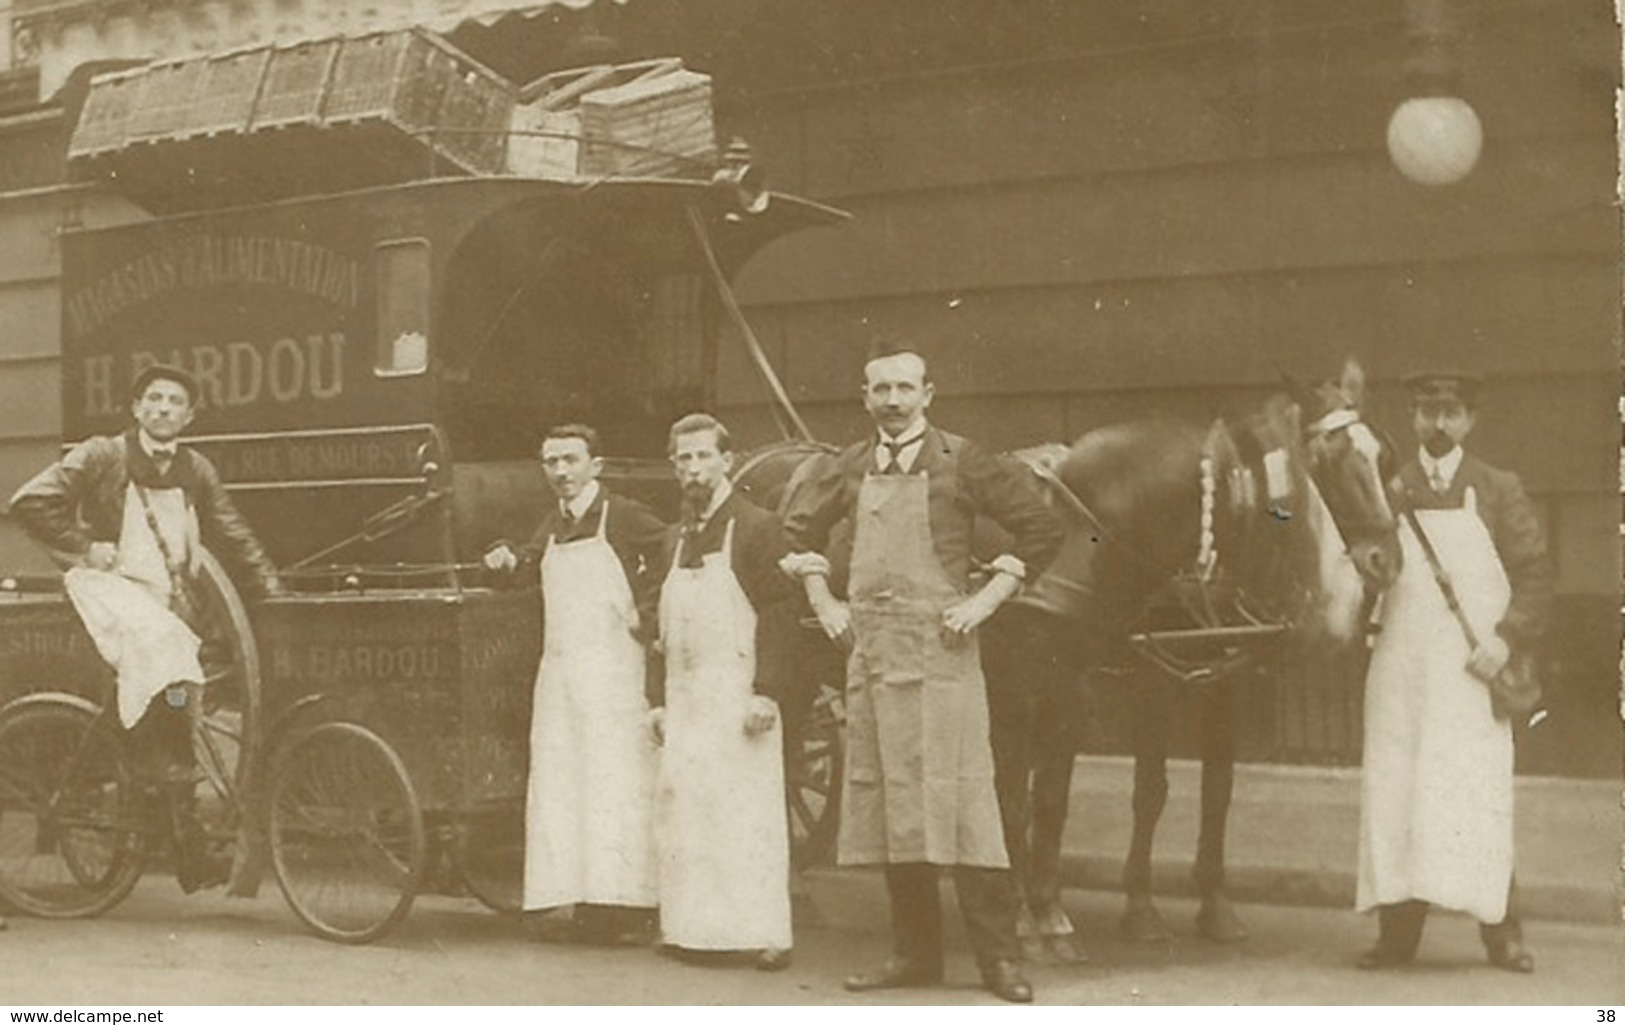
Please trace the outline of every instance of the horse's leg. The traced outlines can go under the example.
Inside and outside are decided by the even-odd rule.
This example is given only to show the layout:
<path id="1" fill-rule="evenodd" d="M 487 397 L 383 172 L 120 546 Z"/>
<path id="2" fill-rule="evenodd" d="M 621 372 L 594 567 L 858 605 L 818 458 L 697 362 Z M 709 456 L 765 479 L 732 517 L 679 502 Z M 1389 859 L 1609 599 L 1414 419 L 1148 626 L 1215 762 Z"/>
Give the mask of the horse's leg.
<path id="1" fill-rule="evenodd" d="M 1079 963 L 1088 959 L 1060 902 L 1060 866 L 1063 834 L 1069 810 L 1070 788 L 1081 731 L 1081 721 L 1087 713 L 1084 692 L 1076 685 L 1084 660 L 1075 655 L 1052 633 L 1053 648 L 1046 658 L 1040 687 L 1035 736 L 1040 750 L 1033 777 L 1031 853 L 1028 868 L 1028 898 L 1039 934 L 1053 960 L 1063 963 Z"/>
<path id="2" fill-rule="evenodd" d="M 1152 844 L 1157 823 L 1166 803 L 1168 789 L 1167 768 L 1169 696 L 1163 679 L 1158 677 L 1139 685 L 1133 699 L 1134 782 L 1132 799 L 1133 827 L 1130 849 L 1123 876 L 1127 900 L 1121 922 L 1123 930 L 1132 939 L 1151 942 L 1167 941 L 1172 934 L 1152 902 Z"/>
<path id="3" fill-rule="evenodd" d="M 1248 932 L 1224 892 L 1224 844 L 1234 779 L 1234 724 L 1236 688 L 1233 677 L 1214 685 L 1201 696 L 1202 765 L 1200 828 L 1194 877 L 1201 904 L 1196 917 L 1198 935 L 1220 942 L 1234 942 L 1246 939 Z"/>
<path id="4" fill-rule="evenodd" d="M 1035 960 L 1041 951 L 1028 899 L 1028 833 L 1031 816 L 1029 782 L 1032 772 L 1034 703 L 1033 664 L 1028 660 L 1027 633 L 1019 615 L 1008 611 L 994 617 L 984 629 L 982 655 L 990 718 L 990 736 L 994 759 L 996 793 L 1017 902 L 1017 931 L 1027 957 Z"/>

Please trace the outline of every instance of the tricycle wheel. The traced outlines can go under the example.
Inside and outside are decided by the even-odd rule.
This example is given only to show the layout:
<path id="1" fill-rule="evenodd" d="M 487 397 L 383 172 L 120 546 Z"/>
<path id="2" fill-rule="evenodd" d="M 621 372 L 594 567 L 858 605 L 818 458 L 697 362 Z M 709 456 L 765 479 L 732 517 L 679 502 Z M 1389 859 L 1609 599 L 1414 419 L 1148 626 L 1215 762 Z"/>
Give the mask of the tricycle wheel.
<path id="1" fill-rule="evenodd" d="M 196 764 L 205 785 L 198 792 L 197 812 L 210 844 L 217 848 L 234 847 L 239 862 L 248 855 L 250 840 L 243 836 L 245 807 L 256 783 L 251 774 L 259 769 L 261 674 L 256 641 L 244 604 L 229 577 L 211 553 L 200 551 L 195 593 L 197 614 L 191 624 L 201 639 L 199 655 L 206 678 L 194 720 L 193 735 Z"/>
<path id="2" fill-rule="evenodd" d="M 426 839 L 420 805 L 403 763 L 391 746 L 373 731 L 355 722 L 321 722 L 288 742 L 279 753 L 269 789 L 269 837 L 273 866 L 278 883 L 295 914 L 320 937 L 359 945 L 381 937 L 407 914 L 426 871 Z"/>
<path id="3" fill-rule="evenodd" d="M 146 842 L 145 803 L 124 760 L 115 732 L 92 712 L 65 700 L 42 700 L 11 708 L 0 719 L 0 899 L 24 912 L 46 918 L 90 917 L 104 912 L 125 899 L 143 872 Z"/>
<path id="4" fill-rule="evenodd" d="M 786 771 L 786 787 L 793 863 L 799 868 L 831 860 L 838 828 L 844 754 L 844 711 L 842 694 L 839 689 L 827 685 L 822 687 L 809 712 L 801 732 L 799 750 L 793 751 Z"/>
<path id="5" fill-rule="evenodd" d="M 467 813 L 459 818 L 454 827 L 451 855 L 459 875 L 468 892 L 491 910 L 504 914 L 518 913 L 522 909 L 525 838 L 523 806 L 513 806 Z"/>

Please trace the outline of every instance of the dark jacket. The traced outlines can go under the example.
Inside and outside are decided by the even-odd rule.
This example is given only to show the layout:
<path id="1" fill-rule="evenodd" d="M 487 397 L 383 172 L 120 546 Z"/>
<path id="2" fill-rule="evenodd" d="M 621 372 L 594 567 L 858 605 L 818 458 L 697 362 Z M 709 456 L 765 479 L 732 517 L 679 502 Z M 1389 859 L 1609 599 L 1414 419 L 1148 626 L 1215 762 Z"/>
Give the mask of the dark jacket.
<path id="1" fill-rule="evenodd" d="M 119 542 L 128 484 L 133 480 L 144 487 L 180 487 L 197 516 L 202 543 L 222 560 L 238 587 L 252 597 L 262 596 L 275 578 L 275 570 L 254 533 L 230 499 L 215 467 L 205 456 L 182 444 L 167 472 L 161 474 L 139 443 L 135 428 L 121 435 L 92 437 L 72 448 L 67 454 L 22 486 L 10 501 L 10 513 L 64 568 L 79 564 L 92 542 Z"/>
<path id="2" fill-rule="evenodd" d="M 665 537 L 666 526 L 652 511 L 635 500 L 612 494 L 601 482 L 597 497 L 580 518 L 568 523 L 557 502 L 553 503 L 528 542 L 513 547 L 520 563 L 509 580 L 527 586 L 537 584 L 539 564 L 551 540 L 565 543 L 589 538 L 597 533 L 608 498 L 610 506 L 609 520 L 605 526 L 606 539 L 622 565 L 640 616 L 640 635 L 646 643 L 655 637 L 660 577 L 653 572 Z"/>
<path id="3" fill-rule="evenodd" d="M 1051 561 L 1064 538 L 1065 524 L 1044 500 L 1030 474 L 957 436 L 928 426 L 923 444 L 910 472 L 929 475 L 929 513 L 934 551 L 951 580 L 968 590 L 972 565 L 973 533 L 978 516 L 987 516 L 1011 535 L 1010 553 L 1025 564 L 1026 580 L 1036 580 Z M 877 438 L 871 437 L 834 455 L 815 457 L 822 460 L 787 497 L 784 524 L 793 551 L 817 551 L 834 556 L 830 546 L 832 528 L 852 515 L 864 476 L 874 468 Z M 832 585 L 845 577 L 846 566 L 832 565 Z"/>
<path id="4" fill-rule="evenodd" d="M 703 527 L 695 531 L 691 525 L 680 523 L 667 529 L 655 577 L 662 585 L 676 559 L 684 566 L 698 566 L 702 557 L 721 551 L 730 521 L 735 525 L 730 566 L 757 614 L 756 646 L 757 664 L 755 692 L 783 702 L 799 682 L 789 643 L 796 629 L 801 587 L 779 570 L 778 563 L 789 550 L 778 516 L 759 507 L 736 491 L 730 494 Z M 664 704 L 664 683 L 649 689 L 652 704 Z"/>
<path id="5" fill-rule="evenodd" d="M 1556 573 L 1534 508 L 1517 474 L 1494 467 L 1466 452 L 1448 490 L 1441 494 L 1434 492 L 1418 461 L 1404 465 L 1389 486 L 1396 504 L 1402 508 L 1429 509 L 1458 509 L 1464 506 L 1467 487 L 1475 490 L 1477 512 L 1487 527 L 1509 581 L 1511 593 L 1508 609 L 1496 630 L 1513 647 L 1527 652 L 1544 632 L 1556 587 Z"/>

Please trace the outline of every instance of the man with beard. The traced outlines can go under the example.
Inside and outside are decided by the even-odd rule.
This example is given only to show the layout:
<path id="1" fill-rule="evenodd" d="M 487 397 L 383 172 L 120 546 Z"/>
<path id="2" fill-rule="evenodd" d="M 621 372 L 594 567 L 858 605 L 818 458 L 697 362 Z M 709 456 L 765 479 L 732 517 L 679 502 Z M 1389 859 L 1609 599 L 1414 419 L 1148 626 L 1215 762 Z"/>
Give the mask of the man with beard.
<path id="1" fill-rule="evenodd" d="M 1380 940 L 1357 961 L 1364 970 L 1405 964 L 1415 956 L 1429 904 L 1463 911 L 1477 918 L 1490 963 L 1513 972 L 1532 972 L 1534 959 L 1523 943 L 1513 878 L 1513 738 L 1511 722 L 1496 711 L 1487 683 L 1530 652 L 1542 632 L 1554 589 L 1554 571 L 1538 519 L 1518 477 L 1465 453 L 1461 445 L 1475 425 L 1480 379 L 1465 373 L 1411 375 L 1413 428 L 1421 449 L 1389 486 L 1399 510 L 1410 512 L 1401 530 L 1404 570 L 1383 598 L 1383 623 L 1373 651 L 1367 679 L 1357 908 L 1378 911 Z M 1477 640 L 1470 644 L 1415 528 L 1425 535 Z"/>
<path id="2" fill-rule="evenodd" d="M 645 640 L 653 630 L 654 579 L 648 571 L 658 557 L 665 526 L 641 503 L 609 492 L 598 480 L 602 467 L 597 433 L 587 426 L 572 424 L 551 429 L 541 445 L 540 463 L 556 499 L 528 544 L 518 547 L 499 541 L 483 560 L 494 571 L 538 576 L 543 601 L 543 653 L 535 682 L 527 811 L 523 908 L 530 912 L 575 905 L 573 924 L 577 938 L 590 942 L 634 943 L 647 941 L 657 899 L 651 813 L 656 754 L 647 733 Z"/>
<path id="3" fill-rule="evenodd" d="M 788 549 L 778 518 L 735 493 L 727 477 L 734 461 L 729 431 L 712 416 L 697 413 L 683 417 L 671 427 L 669 451 L 683 495 L 682 522 L 669 533 L 660 601 L 660 636 L 665 658 L 664 706 L 651 712 L 652 728 L 663 743 L 657 798 L 661 924 L 664 943 L 683 952 L 757 951 L 756 967 L 775 971 L 789 966 L 791 942 L 788 839 L 780 717 L 775 692 L 785 683 L 766 651 L 791 623 L 795 587 L 777 568 Z"/>

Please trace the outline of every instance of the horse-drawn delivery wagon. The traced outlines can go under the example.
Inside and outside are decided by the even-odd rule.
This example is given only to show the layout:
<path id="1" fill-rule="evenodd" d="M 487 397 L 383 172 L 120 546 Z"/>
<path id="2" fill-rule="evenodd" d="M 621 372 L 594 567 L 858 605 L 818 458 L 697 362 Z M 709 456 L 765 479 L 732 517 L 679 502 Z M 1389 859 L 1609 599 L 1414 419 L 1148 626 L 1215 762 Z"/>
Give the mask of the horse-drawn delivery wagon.
<path id="1" fill-rule="evenodd" d="M 252 892 L 267 862 L 299 917 L 326 937 L 361 942 L 381 935 L 405 914 L 437 850 L 446 850 L 472 893 L 500 909 L 515 902 L 539 609 L 534 589 L 491 589 L 474 560 L 491 540 L 527 531 L 546 500 L 533 449 L 544 427 L 573 419 L 597 424 L 612 455 L 604 476 L 657 507 L 674 507 L 664 434 L 674 417 L 708 403 L 729 277 L 758 249 L 783 233 L 843 216 L 818 204 L 757 191 L 740 164 L 714 178 L 715 160 L 692 176 L 555 178 L 466 173 L 179 213 L 119 227 L 71 232 L 62 239 L 62 390 L 65 441 L 124 428 L 131 380 L 151 362 L 181 365 L 196 377 L 202 402 L 189 443 L 208 455 L 280 570 L 287 593 L 248 606 L 212 559 L 202 577 L 203 661 L 209 677 L 194 735 L 216 839 L 237 849 L 236 892 Z M 126 895 L 161 837 L 126 766 L 122 737 L 105 715 L 112 680 L 55 580 L 8 575 L 0 595 L 0 829 L 0 898 L 34 914 L 97 914 Z M 819 835 L 838 760 L 828 737 L 812 736 L 792 778 L 799 836 Z M 153 150 L 134 165 L 148 188 L 164 171 Z"/>

